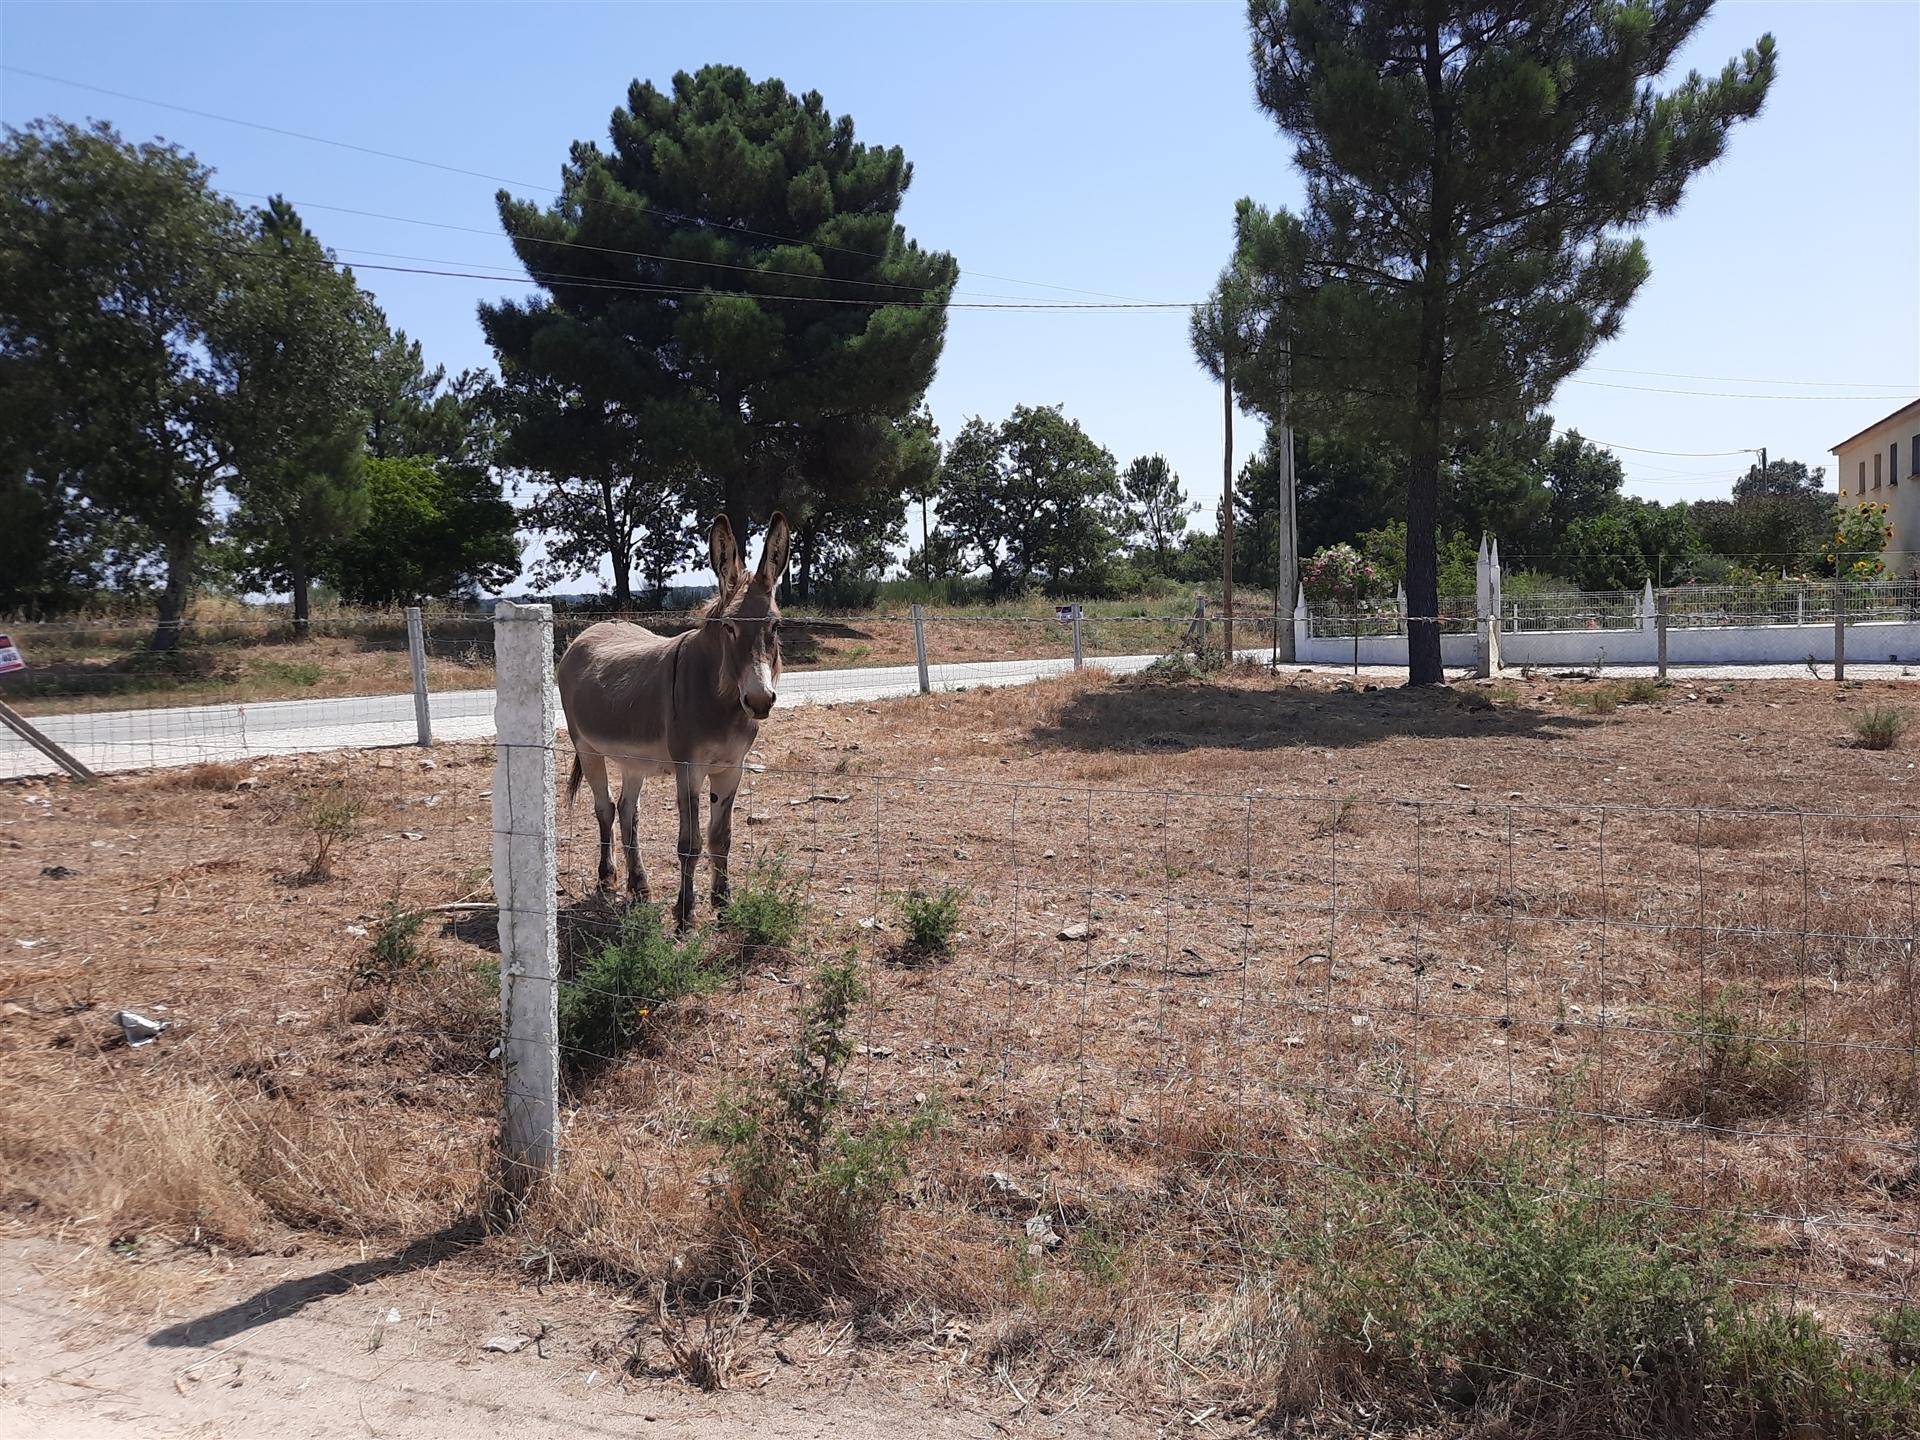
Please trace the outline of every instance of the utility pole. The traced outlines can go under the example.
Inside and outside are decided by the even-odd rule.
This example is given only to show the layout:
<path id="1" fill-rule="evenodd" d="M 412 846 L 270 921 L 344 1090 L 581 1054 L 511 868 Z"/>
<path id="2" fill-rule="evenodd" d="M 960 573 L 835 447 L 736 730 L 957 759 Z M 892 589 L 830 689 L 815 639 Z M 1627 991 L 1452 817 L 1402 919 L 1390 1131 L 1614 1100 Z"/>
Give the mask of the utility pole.
<path id="1" fill-rule="evenodd" d="M 1298 546 L 1293 434 L 1291 419 L 1291 368 L 1290 339 L 1283 335 L 1281 339 L 1282 371 L 1281 413 L 1275 455 L 1279 468 L 1279 555 L 1276 567 L 1276 660 L 1291 663 L 1296 662 L 1295 639 L 1291 618 L 1298 591 Z"/>
<path id="2" fill-rule="evenodd" d="M 1234 660 L 1234 600 L 1233 577 L 1234 542 L 1233 449 L 1233 391 L 1231 330 L 1227 329 L 1222 341 L 1222 365 L 1224 408 L 1223 477 L 1223 509 L 1221 525 L 1224 602 L 1223 626 L 1225 659 L 1229 665 Z"/>

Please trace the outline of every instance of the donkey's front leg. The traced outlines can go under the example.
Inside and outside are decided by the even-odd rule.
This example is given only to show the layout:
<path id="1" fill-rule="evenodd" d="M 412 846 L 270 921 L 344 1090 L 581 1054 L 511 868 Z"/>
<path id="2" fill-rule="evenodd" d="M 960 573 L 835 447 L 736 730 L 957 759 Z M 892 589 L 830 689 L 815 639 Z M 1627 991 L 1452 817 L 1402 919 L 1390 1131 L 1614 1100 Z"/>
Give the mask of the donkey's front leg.
<path id="1" fill-rule="evenodd" d="M 741 766 L 736 765 L 726 768 L 717 768 L 711 773 L 708 833 L 708 846 L 712 875 L 712 902 L 716 909 L 724 908 L 730 895 L 729 862 L 734 804 L 742 776 Z"/>
<path id="2" fill-rule="evenodd" d="M 680 882 L 675 914 L 677 927 L 683 931 L 691 921 L 695 899 L 694 873 L 701 851 L 699 823 L 699 798 L 704 777 L 703 768 L 688 762 L 681 762 L 675 766 L 676 794 L 678 806 L 678 852 L 680 864 Z"/>

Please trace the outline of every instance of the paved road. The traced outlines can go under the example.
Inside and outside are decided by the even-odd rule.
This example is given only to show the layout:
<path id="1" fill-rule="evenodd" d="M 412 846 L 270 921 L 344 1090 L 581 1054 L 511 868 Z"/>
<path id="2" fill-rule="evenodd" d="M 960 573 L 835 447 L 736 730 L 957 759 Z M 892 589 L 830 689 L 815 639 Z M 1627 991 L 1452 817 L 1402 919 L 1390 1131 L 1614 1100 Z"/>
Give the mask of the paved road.
<path id="1" fill-rule="evenodd" d="M 96 771 L 126 770 L 342 748 L 406 745 L 417 739 L 411 694 L 178 707 L 88 711 L 30 717 L 40 731 Z M 780 683 L 779 706 L 870 701 L 918 693 L 917 669 L 912 666 L 786 672 Z M 1072 670 L 1070 658 L 930 666 L 930 683 L 939 691 L 1019 683 Z M 476 689 L 431 694 L 430 707 L 435 740 L 486 738 L 494 733 L 494 690 Z M 0 728 L 0 780 L 55 772 L 53 764 L 9 731 Z M 1155 655 L 1099 658 L 1090 662 L 1124 674 L 1143 669 Z"/>
<path id="2" fill-rule="evenodd" d="M 411 694 L 182 707 L 90 711 L 32 717 L 41 731 L 96 771 L 140 769 L 278 754 L 412 744 L 416 738 Z M 789 671 L 781 678 L 780 706 L 873 701 L 917 693 L 917 672 L 913 665 L 849 669 Z M 940 691 L 1022 683 L 1071 670 L 1070 658 L 931 665 L 930 683 Z M 493 690 L 477 689 L 434 694 L 429 698 L 435 739 L 480 739 L 493 735 Z M 0 728 L 0 780 L 54 772 L 54 765 L 9 731 Z M 1804 666 L 1673 668 L 1676 681 L 1809 677 Z M 1090 657 L 1087 663 L 1121 674 L 1142 671 L 1156 656 Z M 1849 666 L 1849 679 L 1912 678 L 1903 666 Z M 1401 667 L 1361 667 L 1360 678 L 1391 682 L 1405 673 Z M 1651 667 L 1607 667 L 1607 676 L 1651 675 Z M 1297 671 L 1329 673 L 1332 667 L 1301 667 Z M 1248 658 L 1265 659 L 1264 651 L 1247 651 Z"/>

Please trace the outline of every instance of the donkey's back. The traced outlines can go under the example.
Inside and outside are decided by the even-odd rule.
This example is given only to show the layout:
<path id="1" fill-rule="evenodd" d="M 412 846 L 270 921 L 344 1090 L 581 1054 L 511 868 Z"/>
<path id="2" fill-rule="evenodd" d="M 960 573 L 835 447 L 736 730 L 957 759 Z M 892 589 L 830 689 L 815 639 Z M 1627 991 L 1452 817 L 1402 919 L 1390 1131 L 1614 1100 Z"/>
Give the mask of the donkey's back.
<path id="1" fill-rule="evenodd" d="M 576 747 L 628 764 L 669 765 L 668 740 L 675 640 L 626 622 L 599 622 L 586 629 L 570 643 L 557 665 L 556 683 L 567 725 Z"/>

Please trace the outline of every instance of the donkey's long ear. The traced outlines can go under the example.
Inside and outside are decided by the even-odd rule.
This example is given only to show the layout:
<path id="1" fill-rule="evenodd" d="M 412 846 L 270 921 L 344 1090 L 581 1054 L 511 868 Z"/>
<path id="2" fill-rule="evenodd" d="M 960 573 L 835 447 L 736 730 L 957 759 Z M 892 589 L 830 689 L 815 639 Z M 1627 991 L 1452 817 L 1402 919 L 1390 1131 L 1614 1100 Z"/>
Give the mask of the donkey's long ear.
<path id="1" fill-rule="evenodd" d="M 737 587 L 744 573 L 744 565 L 739 545 L 726 514 L 720 514 L 712 523 L 709 536 L 711 565 L 723 596 Z"/>
<path id="2" fill-rule="evenodd" d="M 783 513 L 776 512 L 770 519 L 761 557 L 755 576 L 755 584 L 773 594 L 786 567 L 789 553 L 790 527 Z"/>

